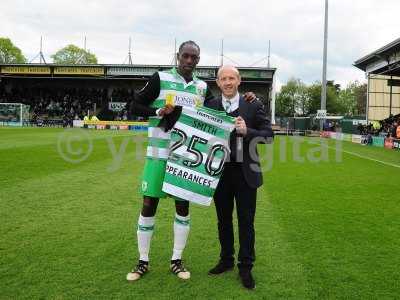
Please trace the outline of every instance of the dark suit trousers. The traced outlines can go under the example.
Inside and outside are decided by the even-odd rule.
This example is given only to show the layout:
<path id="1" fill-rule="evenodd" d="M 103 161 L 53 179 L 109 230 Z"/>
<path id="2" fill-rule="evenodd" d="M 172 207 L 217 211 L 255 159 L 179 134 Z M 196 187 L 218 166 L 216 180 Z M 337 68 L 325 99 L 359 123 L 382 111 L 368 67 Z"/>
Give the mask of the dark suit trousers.
<path id="1" fill-rule="evenodd" d="M 239 264 L 239 268 L 247 268 L 251 269 L 255 260 L 255 251 L 254 246 L 255 242 L 254 219 L 256 207 L 256 188 L 251 188 L 247 183 L 244 177 L 241 165 L 238 163 L 226 163 L 214 196 L 214 200 L 216 208 L 218 220 L 218 230 L 221 249 L 220 256 L 221 260 L 229 264 L 234 262 L 234 237 L 232 215 L 233 214 L 234 202 L 236 199 L 236 207 L 239 230 L 239 241 L 240 245 L 238 257 Z"/>

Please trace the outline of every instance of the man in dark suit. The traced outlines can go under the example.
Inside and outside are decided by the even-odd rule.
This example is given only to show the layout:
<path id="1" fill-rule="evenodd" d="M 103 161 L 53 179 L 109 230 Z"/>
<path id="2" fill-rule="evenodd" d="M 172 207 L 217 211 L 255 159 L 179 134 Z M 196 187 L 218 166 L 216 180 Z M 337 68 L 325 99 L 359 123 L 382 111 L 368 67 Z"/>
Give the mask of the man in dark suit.
<path id="1" fill-rule="evenodd" d="M 238 219 L 240 248 L 239 247 L 238 260 L 239 275 L 244 288 L 255 289 L 255 282 L 251 272 L 255 258 L 254 245 L 255 241 L 254 220 L 256 205 L 257 188 L 261 186 L 263 182 L 256 145 L 261 142 L 267 143 L 268 138 L 273 138 L 273 132 L 269 121 L 266 117 L 262 103 L 258 101 L 247 102 L 239 95 L 238 90 L 240 83 L 240 75 L 237 69 L 231 66 L 223 66 L 218 70 L 217 83 L 222 93 L 221 97 L 207 102 L 205 106 L 218 110 L 225 110 L 229 115 L 236 117 L 235 124 L 235 129 L 230 138 L 230 146 L 231 152 L 229 161 L 225 163 L 222 175 L 214 195 L 214 199 L 218 220 L 218 231 L 221 248 L 220 259 L 217 265 L 209 271 L 209 275 L 217 275 L 233 269 L 234 265 L 234 239 L 232 219 L 233 208 L 235 199 Z"/>

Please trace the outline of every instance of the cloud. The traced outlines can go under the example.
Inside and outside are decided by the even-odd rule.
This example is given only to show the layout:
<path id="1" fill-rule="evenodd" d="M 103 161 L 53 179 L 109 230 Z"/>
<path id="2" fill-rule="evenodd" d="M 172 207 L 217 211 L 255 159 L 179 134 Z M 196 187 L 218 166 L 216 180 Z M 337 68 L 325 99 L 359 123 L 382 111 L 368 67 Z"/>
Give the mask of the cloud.
<path id="1" fill-rule="evenodd" d="M 307 84 L 321 79 L 322 66 L 324 1 L 316 0 L 292 1 L 288 0 L 272 1 L 247 0 L 246 2 L 235 0 L 200 0 L 189 2 L 181 0 L 162 1 L 114 0 L 105 1 L 95 0 L 80 1 L 76 0 L 61 0 L 57 1 L 43 0 L 30 1 L 14 0 L 2 0 L 0 4 L 0 36 L 9 36 L 30 60 L 39 52 L 40 35 L 44 36 L 44 50 L 46 59 L 50 61 L 50 55 L 70 43 L 83 47 L 83 39 L 87 36 L 87 47 L 97 55 L 100 63 L 121 63 L 126 59 L 128 52 L 128 39 L 132 36 L 132 50 L 134 63 L 152 64 L 168 64 L 172 62 L 174 47 L 174 38 L 180 43 L 189 39 L 195 40 L 201 47 L 201 65 L 216 65 L 220 63 L 221 39 L 224 38 L 224 53 L 228 62 L 236 62 L 242 66 L 256 65 L 265 66 L 269 39 L 271 42 L 271 65 L 277 68 L 277 75 L 280 83 L 284 83 L 291 77 L 301 78 Z M 400 4 L 399 0 L 366 0 L 360 1 L 330 0 L 329 8 L 328 79 L 334 80 L 344 85 L 353 80 L 363 80 L 364 74 L 351 65 L 354 61 L 399 37 L 397 20 Z"/>

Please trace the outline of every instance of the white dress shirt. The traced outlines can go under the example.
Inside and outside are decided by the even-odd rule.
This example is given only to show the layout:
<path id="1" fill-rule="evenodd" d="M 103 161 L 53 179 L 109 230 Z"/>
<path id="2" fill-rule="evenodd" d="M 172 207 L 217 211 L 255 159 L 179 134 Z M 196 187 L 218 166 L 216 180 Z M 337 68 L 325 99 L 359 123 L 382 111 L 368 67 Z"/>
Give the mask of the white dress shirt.
<path id="1" fill-rule="evenodd" d="M 238 109 L 239 107 L 239 100 L 240 96 L 238 92 L 237 92 L 235 96 L 229 99 L 222 95 L 222 105 L 226 112 L 229 113 L 230 113 Z"/>

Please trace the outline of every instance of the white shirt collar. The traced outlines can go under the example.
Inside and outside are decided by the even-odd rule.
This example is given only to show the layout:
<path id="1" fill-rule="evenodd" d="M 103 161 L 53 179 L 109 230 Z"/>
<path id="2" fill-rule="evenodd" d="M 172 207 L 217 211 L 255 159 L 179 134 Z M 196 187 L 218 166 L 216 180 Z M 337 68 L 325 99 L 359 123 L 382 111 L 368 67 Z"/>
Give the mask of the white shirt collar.
<path id="1" fill-rule="evenodd" d="M 173 68 L 172 71 L 176 78 L 180 79 L 184 85 L 184 88 L 186 88 L 191 85 L 197 83 L 198 79 L 197 78 L 193 72 L 192 79 L 190 82 L 186 82 L 185 78 L 181 75 L 179 73 L 176 68 Z"/>
<path id="2" fill-rule="evenodd" d="M 239 108 L 239 100 L 240 96 L 238 92 L 237 92 L 235 96 L 233 98 L 229 99 L 222 95 L 222 105 L 227 113 L 233 112 Z"/>

